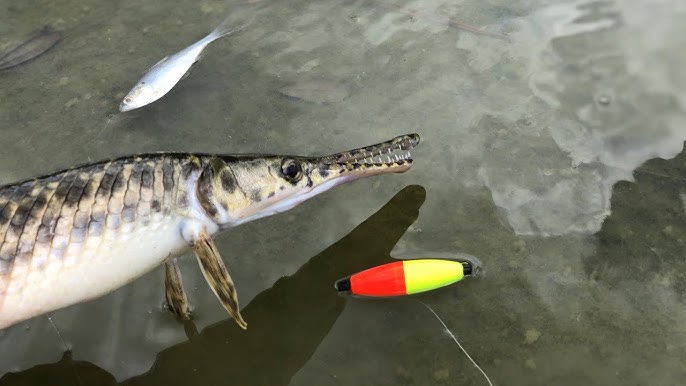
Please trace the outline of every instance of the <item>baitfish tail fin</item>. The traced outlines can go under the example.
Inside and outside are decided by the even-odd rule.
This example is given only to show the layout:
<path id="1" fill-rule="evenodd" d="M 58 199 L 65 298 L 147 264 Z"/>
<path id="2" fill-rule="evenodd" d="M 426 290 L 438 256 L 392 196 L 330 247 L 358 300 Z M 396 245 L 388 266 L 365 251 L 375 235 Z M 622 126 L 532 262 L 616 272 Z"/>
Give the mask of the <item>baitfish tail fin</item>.
<path id="1" fill-rule="evenodd" d="M 204 38 L 208 43 L 220 38 L 231 34 L 240 31 L 246 27 L 249 23 L 238 26 L 230 24 L 229 19 L 231 18 L 227 18 L 209 34 Z"/>

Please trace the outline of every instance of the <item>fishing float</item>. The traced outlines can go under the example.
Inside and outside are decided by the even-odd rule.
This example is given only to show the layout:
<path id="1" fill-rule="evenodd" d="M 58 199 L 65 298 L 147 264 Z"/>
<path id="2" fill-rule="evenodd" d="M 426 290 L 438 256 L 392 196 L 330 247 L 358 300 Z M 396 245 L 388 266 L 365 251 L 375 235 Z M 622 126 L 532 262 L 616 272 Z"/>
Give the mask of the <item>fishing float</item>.
<path id="1" fill-rule="evenodd" d="M 457 282 L 468 276 L 474 275 L 478 270 L 479 266 L 473 262 L 442 259 L 414 259 L 399 261 L 385 264 L 368 269 L 338 280 L 334 285 L 338 292 L 348 292 L 354 295 L 374 297 L 387 297 L 409 295 L 437 289 Z"/>

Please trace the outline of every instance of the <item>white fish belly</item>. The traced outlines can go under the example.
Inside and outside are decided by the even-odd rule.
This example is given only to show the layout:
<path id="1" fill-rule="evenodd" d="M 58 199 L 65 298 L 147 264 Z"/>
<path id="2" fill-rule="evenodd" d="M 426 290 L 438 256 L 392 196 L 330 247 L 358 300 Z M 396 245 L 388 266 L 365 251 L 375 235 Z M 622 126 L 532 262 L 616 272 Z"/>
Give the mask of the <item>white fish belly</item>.
<path id="1" fill-rule="evenodd" d="M 146 226 L 139 225 L 129 231 L 120 229 L 116 231 L 109 230 L 100 237 L 87 238 L 82 245 L 68 245 L 66 255 L 58 261 L 50 261 L 39 267 L 29 264 L 25 266 L 14 266 L 12 277 L 3 279 L 8 281 L 4 299 L 0 299 L 0 329 L 29 318 L 104 295 L 127 284 L 161 264 L 170 256 L 180 254 L 190 246 L 181 238 L 180 225 L 182 218 L 174 217 L 151 222 Z"/>

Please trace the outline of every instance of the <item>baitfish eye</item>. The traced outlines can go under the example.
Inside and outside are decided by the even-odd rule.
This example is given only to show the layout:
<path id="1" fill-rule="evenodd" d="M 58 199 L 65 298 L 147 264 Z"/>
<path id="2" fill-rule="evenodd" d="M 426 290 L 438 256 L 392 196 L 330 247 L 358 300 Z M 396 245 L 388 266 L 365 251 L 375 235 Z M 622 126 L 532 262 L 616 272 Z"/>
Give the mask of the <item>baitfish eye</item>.
<path id="1" fill-rule="evenodd" d="M 299 181 L 302 177 L 302 170 L 299 162 L 292 159 L 284 159 L 281 164 L 282 172 L 284 176 L 287 180 L 291 182 L 295 182 Z"/>
<path id="2" fill-rule="evenodd" d="M 126 97 L 124 100 L 125 103 L 128 104 L 132 102 L 132 98 L 130 97 Z"/>

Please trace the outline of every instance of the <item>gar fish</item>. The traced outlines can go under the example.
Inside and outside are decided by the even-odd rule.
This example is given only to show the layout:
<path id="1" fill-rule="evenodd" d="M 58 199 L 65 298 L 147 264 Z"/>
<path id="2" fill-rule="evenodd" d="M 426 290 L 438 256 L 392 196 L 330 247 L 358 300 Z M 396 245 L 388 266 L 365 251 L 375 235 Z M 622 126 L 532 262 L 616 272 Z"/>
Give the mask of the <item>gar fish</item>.
<path id="1" fill-rule="evenodd" d="M 165 57 L 151 67 L 148 71 L 135 85 L 124 98 L 119 107 L 119 111 L 123 112 L 139 108 L 155 101 L 168 93 L 190 69 L 192 65 L 200 59 L 202 51 L 212 42 L 224 36 L 226 36 L 243 28 L 245 26 L 237 27 L 231 26 L 225 21 L 205 37 L 173 55 Z"/>
<path id="2" fill-rule="evenodd" d="M 253 220 L 285 211 L 310 198 L 335 186 L 372 175 L 404 172 L 410 168 L 413 161 L 409 152 L 420 142 L 418 134 L 407 134 L 379 144 L 322 157 L 263 155 L 218 155 L 175 153 L 159 153 L 126 157 L 86 165 L 0 187 L 0 329 L 32 317 L 104 295 L 132 281 L 161 264 L 165 264 L 166 299 L 171 311 L 181 318 L 190 317 L 176 256 L 192 248 L 205 278 L 222 305 L 242 328 L 248 327 L 240 314 L 236 290 L 211 236 L 221 231 Z"/>

